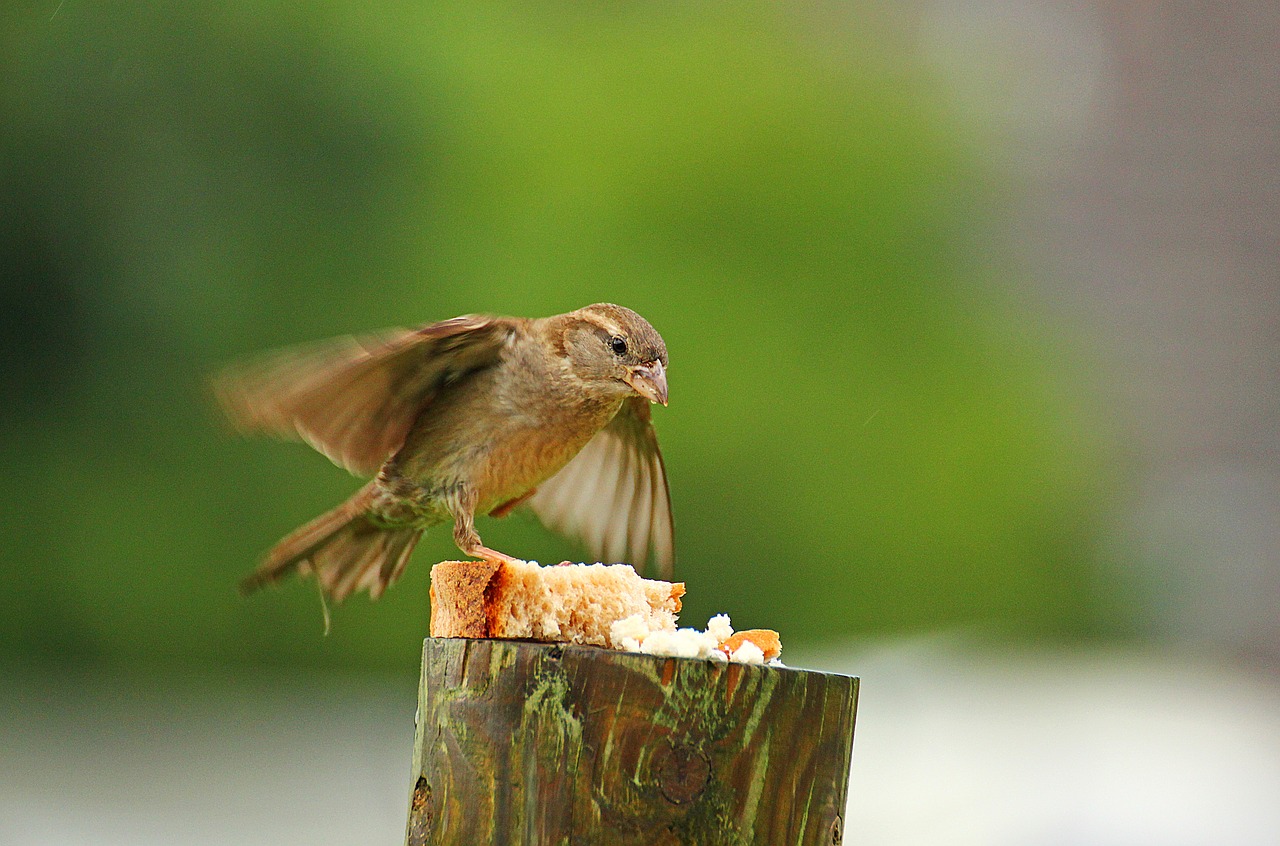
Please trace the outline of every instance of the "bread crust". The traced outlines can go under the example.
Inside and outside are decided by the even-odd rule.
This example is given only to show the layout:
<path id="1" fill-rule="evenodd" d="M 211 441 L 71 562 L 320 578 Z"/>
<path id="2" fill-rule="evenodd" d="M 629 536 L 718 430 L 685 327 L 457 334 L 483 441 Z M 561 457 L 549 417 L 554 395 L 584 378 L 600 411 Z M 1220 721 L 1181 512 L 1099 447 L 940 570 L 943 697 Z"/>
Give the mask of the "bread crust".
<path id="1" fill-rule="evenodd" d="M 745 642 L 749 641 L 759 648 L 764 655 L 764 660 L 768 661 L 778 658 L 781 653 L 781 643 L 779 633 L 773 630 L 763 629 L 753 629 L 736 632 L 724 641 L 720 648 L 728 655 L 732 655 Z"/>
<path id="2" fill-rule="evenodd" d="M 432 637 L 461 637 L 480 638 L 491 637 L 492 602 L 486 602 L 486 593 L 503 565 L 492 561 L 445 561 L 437 564 L 432 568 L 430 594 L 431 611 L 430 632 Z"/>

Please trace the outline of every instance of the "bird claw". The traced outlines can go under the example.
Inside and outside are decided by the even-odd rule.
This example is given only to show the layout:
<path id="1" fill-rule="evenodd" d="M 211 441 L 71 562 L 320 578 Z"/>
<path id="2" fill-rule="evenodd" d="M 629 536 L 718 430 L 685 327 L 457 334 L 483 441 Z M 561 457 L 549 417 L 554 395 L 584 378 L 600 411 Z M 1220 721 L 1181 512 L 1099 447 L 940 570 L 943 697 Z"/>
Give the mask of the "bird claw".
<path id="1" fill-rule="evenodd" d="M 522 560 L 483 546 L 477 546 L 466 550 L 467 554 L 473 557 L 488 561 L 509 564 L 522 562 Z"/>

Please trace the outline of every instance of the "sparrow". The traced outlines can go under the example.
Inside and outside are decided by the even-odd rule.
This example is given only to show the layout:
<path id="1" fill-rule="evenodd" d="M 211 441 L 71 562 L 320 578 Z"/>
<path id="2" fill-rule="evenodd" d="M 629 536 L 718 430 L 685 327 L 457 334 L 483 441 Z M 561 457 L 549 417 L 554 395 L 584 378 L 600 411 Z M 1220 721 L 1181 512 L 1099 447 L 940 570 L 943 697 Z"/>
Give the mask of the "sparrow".
<path id="1" fill-rule="evenodd" d="M 650 403 L 668 404 L 667 351 L 661 335 L 636 311 L 602 302 L 564 314 L 536 319 L 470 314 L 408 330 L 391 330 L 361 338 L 342 338 L 277 352 L 226 370 L 214 380 L 215 396 L 238 429 L 301 439 L 355 475 L 373 477 L 349 499 L 281 539 L 240 587 L 247 594 L 296 572 L 314 574 L 324 591 L 336 602 L 363 588 L 375 599 L 401 575 L 424 529 L 452 521 L 454 542 L 468 556 L 491 560 L 515 560 L 483 544 L 475 526 L 476 515 L 505 516 L 518 506 L 529 507 L 545 525 L 578 540 L 600 561 L 630 560 L 642 569 L 651 554 L 663 574 L 670 574 L 674 557 L 673 521 L 664 464 L 651 418 Z"/>

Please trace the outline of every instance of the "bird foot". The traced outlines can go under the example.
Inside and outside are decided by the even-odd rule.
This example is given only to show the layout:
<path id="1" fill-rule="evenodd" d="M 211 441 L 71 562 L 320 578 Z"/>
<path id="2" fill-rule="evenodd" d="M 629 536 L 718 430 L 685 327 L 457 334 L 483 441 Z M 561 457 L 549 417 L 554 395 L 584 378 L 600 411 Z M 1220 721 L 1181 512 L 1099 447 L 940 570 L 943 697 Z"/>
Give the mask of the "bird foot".
<path id="1" fill-rule="evenodd" d="M 483 546 L 475 546 L 464 550 L 466 554 L 483 560 L 504 563 L 514 563 L 521 562 L 522 560 Z"/>

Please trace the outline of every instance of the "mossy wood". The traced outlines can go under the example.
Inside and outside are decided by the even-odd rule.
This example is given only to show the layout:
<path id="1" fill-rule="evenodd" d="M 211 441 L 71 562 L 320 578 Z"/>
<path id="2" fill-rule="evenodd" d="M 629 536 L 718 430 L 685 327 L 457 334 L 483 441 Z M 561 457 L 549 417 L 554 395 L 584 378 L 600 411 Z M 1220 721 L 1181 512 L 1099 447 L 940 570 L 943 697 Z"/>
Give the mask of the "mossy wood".
<path id="1" fill-rule="evenodd" d="M 406 844 L 514 844 L 617 845 L 837 844 L 841 842 L 858 686 L 857 678 L 795 669 L 648 656 L 589 647 L 499 640 L 430 638 L 425 641 L 414 754 L 413 784 Z"/>

